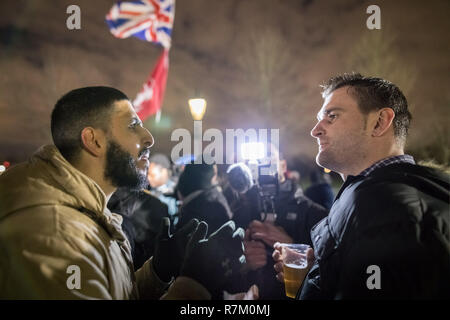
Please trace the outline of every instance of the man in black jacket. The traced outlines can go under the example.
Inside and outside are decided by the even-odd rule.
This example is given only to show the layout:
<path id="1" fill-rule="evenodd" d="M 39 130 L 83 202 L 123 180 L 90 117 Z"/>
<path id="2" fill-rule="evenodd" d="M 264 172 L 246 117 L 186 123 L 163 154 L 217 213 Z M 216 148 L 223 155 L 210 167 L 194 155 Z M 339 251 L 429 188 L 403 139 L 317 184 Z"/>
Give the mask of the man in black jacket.
<path id="1" fill-rule="evenodd" d="M 311 232 L 315 261 L 297 295 L 299 299 L 409 299 L 450 298 L 449 177 L 436 170 L 416 165 L 412 157 L 404 154 L 404 147 L 411 116 L 408 111 L 406 99 L 398 87 L 388 81 L 377 78 L 367 78 L 357 74 L 348 74 L 330 79 L 323 91 L 324 103 L 318 115 L 318 122 L 311 132 L 320 146 L 316 159 L 319 165 L 340 173 L 345 182 L 338 194 L 328 217 L 315 226 Z M 278 261 L 275 266 L 279 280 L 283 279 L 280 260 L 279 247 L 275 245 L 274 259 Z"/>

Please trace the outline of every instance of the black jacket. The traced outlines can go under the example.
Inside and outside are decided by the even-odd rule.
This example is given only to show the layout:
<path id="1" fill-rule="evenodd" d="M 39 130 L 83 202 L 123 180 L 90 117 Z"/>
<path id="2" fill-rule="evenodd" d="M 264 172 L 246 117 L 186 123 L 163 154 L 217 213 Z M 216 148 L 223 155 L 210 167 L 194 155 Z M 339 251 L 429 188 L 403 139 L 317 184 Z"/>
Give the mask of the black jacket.
<path id="1" fill-rule="evenodd" d="M 277 218 L 275 224 L 282 227 L 293 239 L 294 243 L 312 244 L 310 233 L 311 229 L 320 221 L 328 215 L 329 210 L 314 202 L 303 195 L 301 191 L 292 180 L 286 179 L 280 186 L 280 192 L 275 201 L 275 210 L 277 214 Z"/>
<path id="2" fill-rule="evenodd" d="M 122 228 L 127 236 L 131 244 L 134 266 L 135 270 L 139 269 L 153 254 L 155 249 L 156 237 L 159 231 L 163 217 L 169 217 L 167 206 L 154 196 L 150 194 L 147 190 L 135 191 L 131 191 L 126 188 L 119 188 L 111 197 L 107 205 L 111 211 L 119 214 L 123 217 Z"/>
<path id="3" fill-rule="evenodd" d="M 208 236 L 219 228 L 225 223 L 229 221 L 232 215 L 226 199 L 222 193 L 221 189 L 217 185 L 207 189 L 197 191 L 192 193 L 183 199 L 183 203 L 180 209 L 180 217 L 177 226 L 178 230 L 188 223 L 191 219 L 196 218 L 200 221 L 205 221 L 208 225 Z"/>
<path id="4" fill-rule="evenodd" d="M 390 165 L 373 171 L 368 177 L 359 176 L 349 177 L 339 192 L 328 217 L 320 222 L 311 232 L 316 260 L 315 264 L 310 271 L 298 295 L 300 299 L 409 299 L 450 298 L 450 249 L 449 208 L 449 177 L 433 169 L 405 163 Z M 376 273 L 372 266 L 379 268 L 380 289 L 375 288 L 369 289 Z"/>

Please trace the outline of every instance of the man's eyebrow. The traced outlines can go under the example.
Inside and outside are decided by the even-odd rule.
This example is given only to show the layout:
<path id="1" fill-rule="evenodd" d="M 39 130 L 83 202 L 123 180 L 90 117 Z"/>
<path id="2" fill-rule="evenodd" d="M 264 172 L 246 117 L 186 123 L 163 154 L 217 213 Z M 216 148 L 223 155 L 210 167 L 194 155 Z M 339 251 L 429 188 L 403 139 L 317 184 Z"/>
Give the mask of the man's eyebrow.
<path id="1" fill-rule="evenodd" d="M 134 116 L 132 116 L 131 121 L 132 123 L 137 122 L 138 123 L 142 123 L 140 119 L 138 117 Z"/>
<path id="2" fill-rule="evenodd" d="M 332 107 L 330 108 L 325 110 L 325 113 L 328 114 L 331 112 L 336 111 L 343 111 L 344 109 L 340 107 Z"/>
<path id="3" fill-rule="evenodd" d="M 328 109 L 327 109 L 322 112 L 319 112 L 316 117 L 320 122 L 320 117 L 322 114 L 329 115 L 331 112 L 336 111 L 344 111 L 344 109 L 340 107 L 332 107 Z"/>

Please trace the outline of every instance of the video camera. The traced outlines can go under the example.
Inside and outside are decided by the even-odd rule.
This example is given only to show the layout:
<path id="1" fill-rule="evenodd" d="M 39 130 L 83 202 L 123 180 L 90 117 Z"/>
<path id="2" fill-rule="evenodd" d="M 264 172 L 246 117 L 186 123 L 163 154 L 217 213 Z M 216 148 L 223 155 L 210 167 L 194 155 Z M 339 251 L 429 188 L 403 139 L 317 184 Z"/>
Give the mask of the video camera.
<path id="1" fill-rule="evenodd" d="M 279 185 L 277 165 L 273 158 L 266 156 L 263 143 L 245 143 L 241 145 L 242 157 L 247 163 L 241 162 L 231 165 L 227 171 L 228 179 L 232 188 L 239 193 L 245 193 L 254 186 L 257 188 L 260 201 L 260 207 L 262 208 L 261 217 L 261 221 L 275 221 L 276 217 L 274 201 L 279 192 Z"/>

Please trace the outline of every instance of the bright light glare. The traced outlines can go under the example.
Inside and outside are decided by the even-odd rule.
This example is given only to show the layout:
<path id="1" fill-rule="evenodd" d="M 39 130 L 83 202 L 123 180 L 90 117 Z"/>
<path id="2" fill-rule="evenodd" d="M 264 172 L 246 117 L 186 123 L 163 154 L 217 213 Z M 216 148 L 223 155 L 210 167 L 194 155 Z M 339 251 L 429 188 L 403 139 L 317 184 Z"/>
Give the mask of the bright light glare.
<path id="1" fill-rule="evenodd" d="M 248 160 L 256 160 L 263 159 L 265 155 L 265 148 L 264 143 L 260 142 L 252 142 L 248 143 L 243 143 L 241 146 L 241 152 L 243 159 Z"/>
<path id="2" fill-rule="evenodd" d="M 0 165 L 0 173 L 3 173 L 6 169 L 7 168 L 3 165 Z"/>
<path id="3" fill-rule="evenodd" d="M 330 169 L 326 168 L 324 168 L 324 172 L 326 173 L 330 173 L 332 171 Z"/>
<path id="4" fill-rule="evenodd" d="M 191 99 L 188 101 L 190 109 L 191 114 L 195 121 L 196 120 L 202 120 L 203 117 L 206 110 L 206 100 L 201 98 L 194 98 L 196 99 Z"/>

